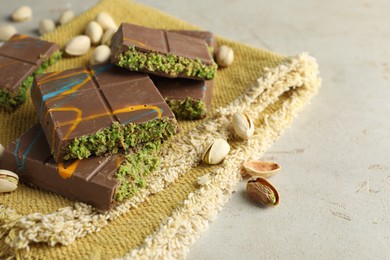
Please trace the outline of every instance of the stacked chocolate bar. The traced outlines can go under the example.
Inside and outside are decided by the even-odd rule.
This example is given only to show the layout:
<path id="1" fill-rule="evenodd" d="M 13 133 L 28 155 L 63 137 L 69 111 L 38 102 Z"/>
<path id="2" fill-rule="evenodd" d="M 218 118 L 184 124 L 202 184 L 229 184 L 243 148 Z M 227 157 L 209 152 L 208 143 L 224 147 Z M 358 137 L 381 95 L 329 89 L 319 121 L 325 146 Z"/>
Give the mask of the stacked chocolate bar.
<path id="1" fill-rule="evenodd" d="M 205 117 L 211 103 L 212 83 L 217 67 L 212 57 L 213 39 L 212 34 L 208 32 L 158 30 L 130 24 L 122 24 L 111 41 L 112 63 L 78 68 L 39 75 L 35 76 L 31 92 L 31 96 L 40 124 L 35 126 L 7 147 L 0 159 L 0 168 L 16 172 L 22 181 L 62 195 L 70 199 L 88 203 L 100 210 L 108 210 L 114 205 L 136 194 L 138 189 L 145 186 L 146 176 L 158 167 L 160 149 L 164 142 L 171 140 L 177 130 L 176 118 L 195 119 Z"/>

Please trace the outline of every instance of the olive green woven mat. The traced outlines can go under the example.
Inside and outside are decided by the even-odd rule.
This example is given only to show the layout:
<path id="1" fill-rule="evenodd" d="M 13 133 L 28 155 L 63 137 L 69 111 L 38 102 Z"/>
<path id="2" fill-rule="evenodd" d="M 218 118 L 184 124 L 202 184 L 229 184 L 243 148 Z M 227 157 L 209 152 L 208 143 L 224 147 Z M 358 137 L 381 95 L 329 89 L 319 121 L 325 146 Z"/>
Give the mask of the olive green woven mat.
<path id="1" fill-rule="evenodd" d="M 180 122 L 181 133 L 177 138 L 178 142 L 172 145 L 173 155 L 166 158 L 159 172 L 154 175 L 147 190 L 130 202 L 106 214 L 100 214 L 86 205 L 70 201 L 52 193 L 20 185 L 16 191 L 8 194 L 0 194 L 0 256 L 30 257 L 40 259 L 102 259 L 123 257 L 140 258 L 163 258 L 167 257 L 182 258 L 187 254 L 189 247 L 207 227 L 207 223 L 220 209 L 229 198 L 240 178 L 239 167 L 242 160 L 255 156 L 260 157 L 264 152 L 280 135 L 285 127 L 289 126 L 297 114 L 317 91 L 320 84 L 317 65 L 314 59 L 305 53 L 294 57 L 287 57 L 265 50 L 255 48 L 225 39 L 218 38 L 218 44 L 230 45 L 235 51 L 235 63 L 231 66 L 217 71 L 212 114 L 208 119 L 195 121 Z M 82 33 L 87 23 L 102 11 L 110 13 L 118 23 L 127 22 L 168 29 L 197 29 L 196 27 L 149 7 L 125 0 L 104 0 L 67 24 L 42 37 L 63 46 L 71 37 Z M 37 122 L 36 115 L 30 100 L 14 113 L 0 112 L 0 143 L 6 146 Z M 216 137 L 227 138 L 233 150 L 221 165 L 211 167 L 199 163 L 199 155 L 209 140 Z M 237 140 L 230 135 L 228 123 L 233 112 L 241 110 L 248 112 L 256 119 L 256 131 L 252 140 L 245 142 Z M 87 65 L 92 49 L 88 54 L 77 58 L 65 58 L 53 66 L 49 70 L 54 71 Z M 183 161 L 182 166 L 174 165 L 175 157 Z M 175 156 L 175 151 L 183 154 Z"/>

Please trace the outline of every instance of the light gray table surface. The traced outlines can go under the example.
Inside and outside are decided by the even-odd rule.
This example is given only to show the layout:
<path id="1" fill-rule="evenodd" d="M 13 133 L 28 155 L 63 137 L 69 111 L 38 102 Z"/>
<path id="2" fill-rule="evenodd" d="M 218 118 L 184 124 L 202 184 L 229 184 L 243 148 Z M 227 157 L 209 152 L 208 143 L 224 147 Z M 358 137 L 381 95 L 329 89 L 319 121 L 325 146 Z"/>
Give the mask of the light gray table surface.
<path id="1" fill-rule="evenodd" d="M 281 203 L 278 207 L 263 209 L 249 203 L 245 193 L 245 181 L 241 182 L 231 199 L 197 242 L 191 248 L 189 259 L 390 259 L 390 12 L 390 1 L 386 0 L 337 0 L 320 1 L 312 0 L 292 1 L 288 0 L 272 1 L 241 0 L 189 1 L 173 0 L 161 1 L 143 0 L 141 1 L 222 36 L 287 55 L 295 55 L 305 50 L 317 58 L 323 82 L 319 93 L 265 155 L 263 159 L 273 159 L 282 165 L 282 171 L 271 179 L 281 193 Z M 28 22 L 15 24 L 19 32 L 35 35 L 40 18 L 57 19 L 62 10 L 69 8 L 79 14 L 95 4 L 97 0 L 64 0 L 60 1 L 28 0 L 1 1 L 0 24 L 9 23 L 8 18 L 12 10 L 23 4 L 33 6 L 34 19 Z"/>

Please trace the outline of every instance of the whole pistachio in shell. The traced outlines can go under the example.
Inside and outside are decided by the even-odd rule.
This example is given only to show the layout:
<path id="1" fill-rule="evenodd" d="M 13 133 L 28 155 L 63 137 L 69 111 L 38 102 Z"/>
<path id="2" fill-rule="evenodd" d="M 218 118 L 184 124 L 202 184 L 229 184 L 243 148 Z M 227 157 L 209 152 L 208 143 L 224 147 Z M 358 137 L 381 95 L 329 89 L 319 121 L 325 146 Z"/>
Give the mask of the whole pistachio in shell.
<path id="1" fill-rule="evenodd" d="M 248 161 L 243 164 L 243 166 L 245 173 L 251 176 L 258 176 L 267 178 L 274 175 L 281 169 L 280 165 L 274 162 L 258 161 Z"/>
<path id="2" fill-rule="evenodd" d="M 226 157 L 230 150 L 230 146 L 229 145 L 224 139 L 215 139 L 215 140 L 211 142 L 209 146 L 206 149 L 202 157 L 202 159 L 205 163 L 210 164 L 217 164 L 219 163 Z"/>
<path id="3" fill-rule="evenodd" d="M 249 139 L 253 134 L 254 132 L 254 125 L 253 121 L 246 113 L 236 112 L 233 116 L 233 120 L 232 122 L 235 133 L 241 138 L 245 140 Z"/>
<path id="4" fill-rule="evenodd" d="M 18 175 L 10 171 L 1 169 L 0 172 L 0 193 L 10 192 L 16 189 L 19 181 Z"/>
<path id="5" fill-rule="evenodd" d="M 278 192 L 274 186 L 266 179 L 262 177 L 254 177 L 248 180 L 246 191 L 250 199 L 265 206 L 275 206 L 279 204 L 279 196 Z"/>

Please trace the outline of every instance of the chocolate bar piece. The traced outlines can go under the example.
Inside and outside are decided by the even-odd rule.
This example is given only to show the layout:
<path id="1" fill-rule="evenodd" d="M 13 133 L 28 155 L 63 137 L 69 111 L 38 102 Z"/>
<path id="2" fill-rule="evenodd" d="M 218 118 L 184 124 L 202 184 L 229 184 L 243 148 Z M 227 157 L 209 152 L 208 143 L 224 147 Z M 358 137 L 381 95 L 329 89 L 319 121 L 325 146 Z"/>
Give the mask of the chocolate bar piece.
<path id="1" fill-rule="evenodd" d="M 26 98 L 26 94 L 32 83 L 34 75 L 41 73 L 50 65 L 51 65 L 61 58 L 61 53 L 56 44 L 25 35 L 15 34 L 11 39 L 3 44 L 0 48 L 0 108 L 3 108 L 8 111 L 12 111 L 25 102 Z"/>
<path id="2" fill-rule="evenodd" d="M 113 36 L 111 42 L 112 56 L 111 61 L 115 64 L 133 71 L 141 71 L 171 78 L 180 77 L 198 79 L 210 79 L 214 78 L 217 66 L 212 57 L 204 40 L 173 32 L 158 29 L 154 29 L 127 23 L 123 23 Z"/>
<path id="3" fill-rule="evenodd" d="M 152 79 L 154 83 L 166 101 L 168 105 L 174 113 L 177 119 L 200 119 L 205 117 L 207 113 L 211 108 L 211 104 L 213 81 L 211 80 L 205 81 L 179 78 L 173 79 L 154 76 Z"/>
<path id="4" fill-rule="evenodd" d="M 156 140 L 167 139 L 175 134 L 177 125 L 174 115 L 147 74 L 131 72 L 110 64 L 92 66 L 91 67 L 79 68 L 36 76 L 31 92 L 31 96 L 44 132 L 50 146 L 51 152 L 56 162 L 73 159 L 82 159 L 94 155 L 116 154 L 118 151 Z"/>
<path id="5" fill-rule="evenodd" d="M 206 117 L 207 111 L 211 109 L 211 105 L 213 82 L 212 80 L 204 81 L 176 78 L 178 79 L 172 79 L 160 77 L 151 77 L 153 81 L 168 104 L 178 119 L 200 119 Z M 173 32 L 186 35 L 191 37 L 203 39 L 208 45 L 212 54 L 216 48 L 216 42 L 212 33 L 207 31 L 181 30 L 170 30 Z"/>
<path id="6" fill-rule="evenodd" d="M 23 182 L 61 195 L 69 199 L 79 201 L 90 204 L 100 210 L 108 210 L 114 205 L 136 194 L 138 189 L 145 186 L 145 178 L 148 174 L 156 169 L 159 163 L 158 151 L 162 147 L 159 142 L 147 145 L 128 155 L 112 155 L 105 157 L 95 157 L 82 160 L 76 160 L 59 163 L 54 162 L 53 158 L 50 153 L 50 149 L 42 130 L 39 124 L 32 128 L 14 142 L 7 147 L 0 159 L 0 169 L 6 169 L 15 172 Z"/>

